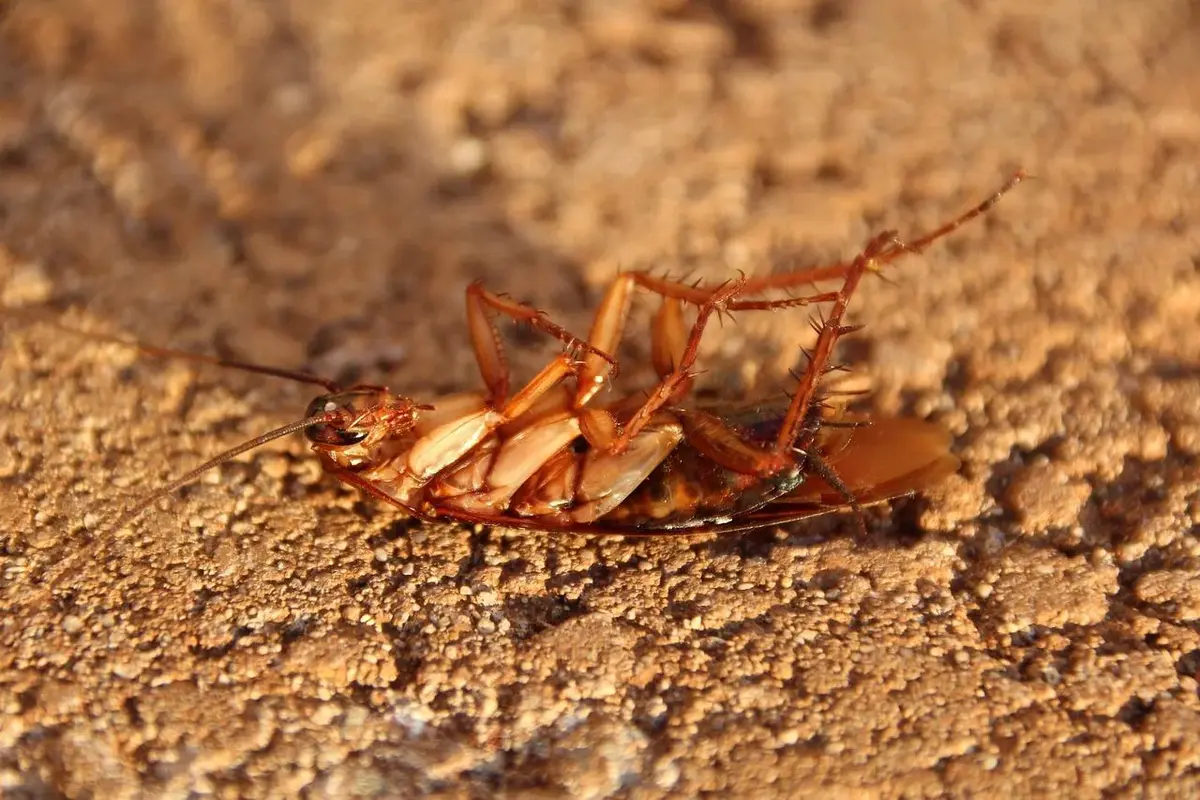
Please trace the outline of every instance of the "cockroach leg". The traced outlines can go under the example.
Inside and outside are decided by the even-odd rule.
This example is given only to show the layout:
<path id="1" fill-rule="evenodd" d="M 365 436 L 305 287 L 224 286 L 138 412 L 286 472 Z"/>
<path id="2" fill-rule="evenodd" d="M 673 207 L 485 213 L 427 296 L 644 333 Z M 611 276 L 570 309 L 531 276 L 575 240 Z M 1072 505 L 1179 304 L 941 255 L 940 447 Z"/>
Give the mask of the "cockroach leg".
<path id="1" fill-rule="evenodd" d="M 979 216 L 986 213 L 1006 194 L 1030 176 L 1023 170 L 1018 170 L 997 190 L 983 202 L 934 230 L 904 242 L 897 240 L 898 246 L 880 254 L 877 260 L 877 266 L 882 267 L 905 253 L 919 253 L 924 251 L 929 245 Z M 779 290 L 811 285 L 823 281 L 844 278 L 853 265 L 853 261 L 817 266 L 771 275 L 767 275 L 748 279 L 743 289 L 743 296 L 752 296 L 768 290 Z"/>
<path id="2" fill-rule="evenodd" d="M 898 249 L 884 255 L 881 259 L 881 263 L 887 263 L 903 252 L 911 252 L 920 253 L 935 241 L 951 233 L 966 223 L 986 213 L 1006 194 L 1023 181 L 1031 177 L 1023 170 L 1019 170 L 1011 176 L 1009 180 L 990 196 L 976 206 L 935 229 L 905 242 L 897 241 Z"/>
<path id="3" fill-rule="evenodd" d="M 585 351 L 588 357 L 604 365 L 604 380 L 615 377 L 618 369 L 617 361 L 607 352 L 576 336 L 550 320 L 546 314 L 530 306 L 496 294 L 484 288 L 481 282 L 476 281 L 466 289 L 466 313 L 473 349 L 493 407 L 502 406 L 508 398 L 511 380 L 509 367 L 500 336 L 493 319 L 494 313 L 501 313 L 518 322 L 525 322 L 564 343 L 570 351 Z"/>
<path id="4" fill-rule="evenodd" d="M 428 515 L 406 505 L 393 496 L 382 489 L 372 481 L 350 470 L 344 469 L 328 456 L 321 454 L 321 462 L 324 469 L 327 473 L 375 498 L 397 507 L 414 518 L 420 518 Z"/>
<path id="5" fill-rule="evenodd" d="M 627 320 L 633 287 L 630 277 L 631 273 L 625 273 L 618 276 L 608 288 L 596 312 L 589 333 L 589 342 L 601 351 L 615 353 Z M 578 377 L 574 405 L 578 408 L 585 406 L 605 384 L 606 364 L 597 355 L 589 354 L 583 358 L 583 365 Z"/>
<path id="6" fill-rule="evenodd" d="M 545 367 L 527 384 L 502 406 L 501 413 L 508 423 L 527 411 L 544 395 L 551 390 L 567 377 L 578 372 L 579 363 L 571 353 L 562 353 Z"/>
<path id="7" fill-rule="evenodd" d="M 808 467 L 838 493 L 853 513 L 860 533 L 865 536 L 867 532 L 866 519 L 864 507 L 831 465 L 815 453 L 809 451 L 805 456 L 805 462 Z"/>
<path id="8" fill-rule="evenodd" d="M 670 371 L 662 377 L 645 402 L 634 414 L 608 449 L 614 456 L 624 453 L 633 439 L 638 435 L 656 412 L 668 403 L 678 399 L 681 394 L 686 392 L 692 381 L 691 369 L 694 365 L 705 328 L 712 314 L 718 312 L 740 292 L 745 279 L 726 282 L 710 295 L 700 307 L 685 346 L 678 360 Z"/>
<path id="9" fill-rule="evenodd" d="M 757 445 L 746 441 L 719 416 L 705 411 L 690 409 L 675 412 L 682 424 L 687 442 L 706 458 L 729 470 L 745 475 L 753 475 L 761 472 L 761 465 L 770 455 Z"/>
<path id="10" fill-rule="evenodd" d="M 784 461 L 797 446 L 804 450 L 808 443 L 798 441 L 809 410 L 816 397 L 818 387 L 839 338 L 855 329 L 842 327 L 841 322 L 849 301 L 865 272 L 876 268 L 876 258 L 895 240 L 895 233 L 890 231 L 874 237 L 861 254 L 854 259 L 834 302 L 832 310 L 819 327 L 818 338 L 796 391 L 793 395 L 773 448 L 774 462 Z M 805 438 L 812 438 L 810 432 Z"/>
<path id="11" fill-rule="evenodd" d="M 644 272 L 626 272 L 618 276 L 610 286 L 601 302 L 589 334 L 591 346 L 605 353 L 615 352 L 627 323 L 630 302 L 634 288 L 639 287 L 662 297 L 664 305 L 654 323 L 656 334 L 655 367 L 662 378 L 672 373 L 688 338 L 683 332 L 681 303 L 687 303 L 701 308 L 728 285 L 724 284 L 716 287 L 695 286 L 654 276 Z M 835 299 L 836 293 L 828 292 L 802 297 L 793 297 L 774 300 L 752 300 L 728 299 L 721 306 L 721 311 L 774 310 L 806 306 Z M 603 386 L 605 365 L 601 358 L 588 354 L 579 376 L 575 407 L 583 407 Z M 743 278 L 738 294 L 744 296 L 751 281 Z M 761 287 L 754 291 L 763 291 L 761 279 L 753 282 Z"/>
<path id="12" fill-rule="evenodd" d="M 656 373 L 661 378 L 665 378 L 671 374 L 682 359 L 688 343 L 688 329 L 684 320 L 682 302 L 676 298 L 667 297 L 663 299 L 652 321 L 651 346 L 651 360 Z"/>
<path id="13" fill-rule="evenodd" d="M 413 444 L 406 459 L 406 472 L 417 485 L 426 485 L 472 452 L 478 445 L 504 426 L 509 424 L 531 409 L 537 402 L 569 376 L 577 374 L 580 364 L 571 353 L 563 353 L 545 367 L 528 383 L 498 409 L 489 404 L 480 410 L 455 418 L 427 432 Z"/>
<path id="14" fill-rule="evenodd" d="M 803 297 L 756 301 L 750 306 L 735 299 L 744 291 L 745 277 L 718 286 L 700 306 L 696 320 L 687 336 L 686 343 L 677 358 L 671 351 L 676 347 L 675 341 L 679 338 L 678 322 L 672 312 L 664 312 L 661 321 L 657 320 L 655 335 L 664 337 L 657 347 L 674 362 L 665 375 L 660 372 L 661 379 L 646 401 L 634 414 L 609 449 L 613 453 L 621 453 L 663 405 L 680 403 L 691 388 L 693 376 L 692 372 L 707 323 L 712 314 L 737 308 L 756 310 L 771 310 L 792 307 L 836 299 L 837 293 L 826 293 Z M 673 302 L 676 298 L 666 298 L 664 304 Z"/>
<path id="15" fill-rule="evenodd" d="M 839 337 L 858 329 L 854 326 L 844 328 L 841 323 L 849 300 L 866 271 L 875 272 L 902 255 L 921 252 L 933 242 L 989 210 L 1007 193 L 1027 177 L 1025 171 L 1018 171 L 1000 188 L 980 204 L 933 230 L 910 240 L 902 240 L 895 231 L 886 231 L 871 239 L 864 250 L 851 263 L 829 315 L 820 326 L 818 338 L 797 391 L 793 394 L 784 422 L 779 431 L 773 449 L 775 460 L 780 461 L 795 449 L 807 450 L 816 431 L 804 432 L 803 427 L 808 411 L 817 395 L 819 381 L 826 371 Z"/>

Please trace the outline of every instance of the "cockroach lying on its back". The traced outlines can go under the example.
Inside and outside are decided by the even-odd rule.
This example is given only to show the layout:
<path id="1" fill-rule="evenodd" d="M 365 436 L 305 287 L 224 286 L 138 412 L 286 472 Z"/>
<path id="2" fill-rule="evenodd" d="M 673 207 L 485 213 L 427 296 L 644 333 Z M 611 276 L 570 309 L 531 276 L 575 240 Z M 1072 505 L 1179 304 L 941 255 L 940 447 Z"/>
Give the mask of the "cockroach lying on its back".
<path id="1" fill-rule="evenodd" d="M 573 336 L 538 311 L 472 284 L 466 295 L 467 322 L 485 390 L 426 403 L 374 386 L 343 387 L 303 373 L 199 357 L 220 364 L 324 385 L 328 392 L 312 402 L 304 419 L 265 434 L 215 457 L 131 507 L 116 524 L 122 524 L 213 466 L 273 439 L 302 429 L 326 472 L 421 519 L 444 518 L 504 527 L 579 533 L 657 534 L 736 531 L 788 523 L 830 511 L 853 510 L 928 487 L 958 468 L 946 431 L 927 421 L 894 418 L 854 421 L 823 403 L 820 384 L 839 338 L 857 329 L 843 322 L 848 303 L 864 277 L 904 255 L 917 252 L 987 210 L 1026 176 L 1020 171 L 986 201 L 935 230 L 906 242 L 891 230 L 874 237 L 853 261 L 709 286 L 686 285 L 638 272 L 622 273 L 607 290 L 586 340 Z M 700 407 L 689 402 L 697 353 L 706 326 L 714 314 L 777 309 L 830 303 L 789 403 L 775 407 Z M 636 287 L 663 299 L 652 325 L 652 360 L 660 381 L 651 390 L 604 400 L 598 395 L 617 371 L 616 350 Z M 514 390 L 494 320 L 497 314 L 527 323 L 566 344 L 566 349 L 525 385 Z M 762 299 L 764 292 L 810 286 L 818 281 L 841 281 L 838 290 L 782 299 Z M 683 306 L 697 309 L 690 330 L 684 323 Z M 180 355 L 143 346 L 151 355 Z"/>

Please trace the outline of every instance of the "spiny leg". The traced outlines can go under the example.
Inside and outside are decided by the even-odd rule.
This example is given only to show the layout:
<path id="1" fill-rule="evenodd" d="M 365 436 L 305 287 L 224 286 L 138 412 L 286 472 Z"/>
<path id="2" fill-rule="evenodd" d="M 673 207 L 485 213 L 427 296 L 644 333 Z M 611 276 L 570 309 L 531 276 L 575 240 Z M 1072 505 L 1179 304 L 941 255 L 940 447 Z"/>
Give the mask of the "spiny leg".
<path id="1" fill-rule="evenodd" d="M 843 277 L 843 286 L 831 295 L 814 296 L 793 301 L 750 301 L 726 300 L 725 310 L 779 307 L 831 300 L 835 303 L 830 315 L 818 327 L 818 340 L 800 385 L 791 402 L 774 446 L 764 450 L 746 441 L 718 417 L 693 410 L 681 416 L 689 442 L 716 462 L 741 474 L 771 475 L 796 462 L 794 451 L 802 434 L 801 449 L 810 449 L 817 430 L 805 430 L 806 417 L 816 399 L 818 386 L 839 338 L 858 328 L 841 324 L 846 308 L 865 271 L 876 271 L 899 256 L 920 250 L 987 210 L 1026 176 L 1018 172 L 998 191 L 978 206 L 908 244 L 900 240 L 894 232 L 887 232 L 872 239 L 862 253 L 850 263 L 742 282 L 734 295 L 793 286 L 833 277 Z M 636 284 L 663 294 L 664 303 L 655 319 L 654 363 L 663 380 L 655 395 L 674 395 L 685 380 L 699 342 L 701 331 L 694 330 L 680 354 L 682 302 L 695 302 L 705 293 L 703 302 L 711 302 L 723 286 L 715 290 L 684 286 L 636 273 L 615 284 L 609 295 L 619 324 L 610 322 L 609 328 L 618 335 L 627 310 L 628 294 Z M 861 503 L 820 454 L 812 453 L 807 465 L 839 493 L 858 519 L 859 528 L 866 530 Z M 633 420 L 621 437 L 626 441 L 636 432 Z M 655 396 L 636 415 L 649 419 L 647 409 Z M 604 311 L 593 328 L 593 342 Z M 662 375 L 670 367 L 670 375 Z"/>
<path id="2" fill-rule="evenodd" d="M 815 432 L 804 432 L 803 427 L 808 410 L 816 398 L 819 381 L 828 370 L 829 361 L 839 337 L 858 328 L 840 325 L 848 303 L 865 272 L 875 271 L 904 254 L 920 252 L 933 242 L 988 211 L 1007 193 L 1027 177 L 1023 171 L 1019 171 L 984 201 L 930 232 L 921 235 L 910 241 L 901 240 L 895 231 L 885 232 L 873 238 L 861 254 L 851 263 L 828 318 L 821 324 L 817 342 L 813 349 L 808 366 L 790 403 L 787 414 L 775 441 L 773 452 L 776 461 L 784 460 L 798 445 L 802 450 L 808 447 Z"/>
<path id="3" fill-rule="evenodd" d="M 683 418 L 689 442 L 718 463 L 733 471 L 769 475 L 795 461 L 794 449 L 810 451 L 817 431 L 805 427 L 809 411 L 816 400 L 820 380 L 828 370 L 828 364 L 839 338 L 858 328 L 841 324 L 848 304 L 863 275 L 904 254 L 921 250 L 937 239 L 990 209 L 1003 195 L 1025 178 L 1024 173 L 1017 173 L 999 190 L 982 203 L 951 221 L 909 243 L 904 242 L 893 232 L 886 232 L 872 239 L 862 253 L 849 264 L 829 315 L 818 327 L 818 340 L 809 359 L 809 364 L 792 399 L 775 442 L 770 450 L 760 450 L 746 442 L 718 418 L 698 412 L 691 412 Z M 818 454 L 809 452 L 808 467 L 838 492 L 855 513 L 860 528 L 866 530 L 860 502 L 828 463 Z"/>
<path id="4" fill-rule="evenodd" d="M 771 476 L 797 463 L 794 450 L 802 433 L 810 440 L 817 430 L 804 427 L 821 378 L 838 339 L 856 329 L 840 325 L 847 306 L 865 271 L 877 268 L 876 255 L 888 246 L 904 247 L 893 232 L 887 232 L 871 240 L 866 249 L 853 261 L 842 286 L 834 298 L 834 305 L 828 317 L 818 327 L 818 339 L 809 360 L 809 364 L 789 405 L 774 446 L 763 449 L 746 441 L 717 416 L 697 411 L 686 412 L 682 418 L 688 440 L 695 448 L 726 468 L 747 475 Z M 865 522 L 859 502 L 831 468 L 815 455 L 807 465 L 842 494 L 856 515 L 860 529 L 865 530 Z M 702 321 L 709 310 L 707 306 L 702 309 L 680 366 L 686 371 L 694 360 Z M 657 391 L 637 415 L 643 414 L 658 397 Z M 629 434 L 638 418 L 636 414 L 624 433 Z M 660 391 L 671 383 L 670 376 L 659 385 Z M 812 441 L 804 441 L 800 447 L 807 449 Z"/>
<path id="5" fill-rule="evenodd" d="M 744 279 L 715 294 L 702 307 L 690 334 L 683 328 L 681 302 L 675 298 L 666 297 L 654 321 L 654 339 L 653 356 L 656 370 L 662 379 L 655 391 L 627 426 L 624 438 L 630 437 L 638 416 L 647 417 L 666 403 L 677 403 L 691 385 L 691 373 L 707 317 L 733 306 L 738 301 L 731 299 L 744 290 Z M 775 457 L 774 451 L 746 441 L 718 416 L 694 408 L 680 414 L 689 441 L 709 458 L 730 470 L 745 474 L 768 475 L 794 461 L 789 451 L 783 458 Z M 828 301 L 841 302 L 843 311 L 866 266 L 861 257 L 851 263 L 852 283 L 838 291 L 799 299 L 814 302 Z M 795 298 L 775 301 L 761 301 L 766 308 L 796 305 Z M 891 243 L 895 240 L 894 234 L 889 233 L 877 238 L 882 242 Z M 828 325 L 824 323 L 816 326 L 819 350 L 822 332 Z M 857 328 L 838 327 L 837 335 L 845 335 Z"/>
<path id="6" fill-rule="evenodd" d="M 892 247 L 878 258 L 880 265 L 888 263 L 898 256 L 907 253 L 918 253 L 924 251 L 930 244 L 954 231 L 966 223 L 986 213 L 1006 194 L 1030 176 L 1023 170 L 1018 170 L 998 189 L 982 202 L 932 231 L 903 241 L 895 240 Z"/>
<path id="7" fill-rule="evenodd" d="M 676 297 L 664 297 L 652 321 L 651 358 L 656 373 L 662 381 L 673 383 L 674 387 L 667 402 L 676 402 L 690 392 L 694 375 L 689 371 L 677 372 L 678 367 L 688 359 L 689 344 L 693 341 L 699 342 L 701 331 L 690 330 L 683 317 L 683 301 Z M 705 412 L 692 409 L 681 415 L 688 438 L 711 459 L 730 470 L 747 474 L 758 474 L 765 455 L 762 449 L 745 441 L 718 417 Z M 812 302 L 834 299 L 835 295 L 823 296 L 806 298 Z M 694 351 L 689 362 L 694 362 Z M 743 288 L 748 281 L 743 279 Z"/>
<path id="8" fill-rule="evenodd" d="M 654 276 L 644 272 L 627 272 L 619 275 L 610 286 L 601 302 L 589 334 L 589 344 L 603 353 L 615 353 L 627 322 L 630 303 L 634 289 L 639 287 L 661 296 L 665 302 L 655 320 L 654 365 L 661 378 L 672 372 L 682 353 L 682 347 L 687 338 L 682 320 L 681 303 L 688 303 L 701 308 L 719 292 L 729 287 L 728 283 L 713 287 L 693 285 Z M 773 310 L 806 306 L 835 299 L 836 293 L 826 292 L 802 297 L 792 297 L 774 300 L 752 300 L 730 299 L 722 303 L 721 311 Z M 584 356 L 584 365 L 579 375 L 575 404 L 577 408 L 586 405 L 602 386 L 606 378 L 604 361 L 594 354 Z M 743 286 L 750 282 L 743 278 L 738 283 Z M 737 293 L 744 296 L 744 288 Z"/>
<path id="9" fill-rule="evenodd" d="M 687 336 L 682 352 L 671 352 L 678 337 L 677 325 L 681 317 L 677 318 L 673 310 L 661 315 L 655 334 L 665 337 L 660 344 L 656 366 L 661 378 L 643 405 L 635 412 L 609 450 L 615 453 L 622 452 L 651 419 L 654 413 L 666 405 L 680 402 L 690 388 L 693 376 L 691 371 L 697 358 L 704 331 L 712 315 L 733 309 L 739 303 L 735 298 L 740 294 L 745 282 L 745 278 L 720 285 L 699 308 L 696 320 Z M 791 307 L 795 305 L 834 299 L 834 294 L 756 302 L 753 308 L 760 310 Z M 674 298 L 667 298 L 669 304 Z"/>
<path id="10" fill-rule="evenodd" d="M 876 271 L 904 254 L 917 252 L 988 210 L 1008 192 L 1028 176 L 1019 170 L 1000 188 L 981 203 L 935 229 L 905 244 L 891 231 L 872 240 L 866 251 L 853 261 L 742 280 L 738 294 L 742 297 L 771 290 L 787 289 L 841 277 L 844 286 L 836 292 L 776 300 L 731 299 L 722 306 L 725 311 L 780 309 L 833 301 L 836 308 L 819 332 L 812 360 L 820 365 L 807 371 L 789 409 L 789 419 L 782 430 L 771 457 L 764 460 L 761 470 L 777 469 L 798 437 L 808 406 L 838 338 L 854 329 L 839 326 L 847 303 L 866 270 Z M 669 372 L 674 372 L 683 355 L 680 349 L 682 318 L 680 304 L 685 302 L 701 307 L 722 289 L 682 283 L 640 272 L 629 272 L 618 276 L 604 296 L 588 337 L 591 345 L 605 353 L 615 352 L 627 319 L 633 289 L 639 286 L 665 298 L 655 322 L 653 358 L 656 371 L 665 380 Z M 599 357 L 588 354 L 577 379 L 576 407 L 582 407 L 603 385 L 605 364 Z M 676 388 L 685 380 L 676 378 Z"/>
<path id="11" fill-rule="evenodd" d="M 716 289 L 700 284 L 689 284 L 655 276 L 645 272 L 628 272 L 619 276 L 609 288 L 598 312 L 588 341 L 600 351 L 614 353 L 625 323 L 632 292 L 635 285 L 664 297 L 700 307 Z M 744 282 L 739 299 L 728 304 L 726 310 L 733 311 L 788 307 L 780 301 L 744 299 L 766 292 L 806 287 L 826 280 L 845 279 L 855 262 L 850 261 L 800 269 L 782 273 L 748 278 Z M 934 230 L 914 237 L 905 244 L 889 246 L 875 256 L 876 267 L 881 267 L 908 253 L 923 251 L 927 246 L 989 210 L 1008 192 L 1028 177 L 1024 171 L 1018 171 L 987 199 Z M 577 406 L 585 403 L 600 387 L 593 385 L 602 372 L 604 363 L 589 355 L 582 375 Z M 833 298 L 828 295 L 794 299 L 792 305 L 801 306 Z"/>
<path id="12" fill-rule="evenodd" d="M 720 287 L 701 305 L 681 356 L 668 374 L 664 375 L 644 403 L 635 413 L 609 447 L 609 452 L 613 454 L 623 453 L 633 439 L 646 425 L 653 414 L 675 397 L 678 392 L 692 382 L 690 371 L 696 359 L 700 343 L 709 318 L 737 295 L 741 288 L 743 280 L 729 282 Z"/>
<path id="13" fill-rule="evenodd" d="M 887 231 L 873 238 L 861 254 L 854 259 L 835 300 L 829 315 L 819 326 L 817 341 L 811 352 L 808 365 L 800 379 L 800 383 L 793 395 L 772 449 L 772 458 L 763 463 L 769 472 L 776 465 L 790 459 L 792 450 L 797 446 L 809 409 L 816 398 L 820 380 L 826 371 L 839 337 L 858 329 L 841 325 L 848 303 L 866 271 L 878 270 L 878 255 L 890 247 L 899 252 L 905 247 L 894 231 Z"/>
<path id="14" fill-rule="evenodd" d="M 544 313 L 532 307 L 489 291 L 477 280 L 469 286 L 466 292 L 466 313 L 473 349 L 493 407 L 499 407 L 507 401 L 510 389 L 511 375 L 501 338 L 493 319 L 494 313 L 501 313 L 518 322 L 525 322 L 564 343 L 570 351 L 583 350 L 602 367 L 606 379 L 616 376 L 617 366 L 615 359 L 606 352 L 581 339 L 550 320 Z"/>

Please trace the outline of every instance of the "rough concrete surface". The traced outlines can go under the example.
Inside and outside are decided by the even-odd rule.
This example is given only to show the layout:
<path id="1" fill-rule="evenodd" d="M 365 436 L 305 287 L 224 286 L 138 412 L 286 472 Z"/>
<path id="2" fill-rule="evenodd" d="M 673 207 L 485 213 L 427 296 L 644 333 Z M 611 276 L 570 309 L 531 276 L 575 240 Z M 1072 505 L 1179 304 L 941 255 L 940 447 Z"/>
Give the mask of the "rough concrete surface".
<path id="1" fill-rule="evenodd" d="M 340 797 L 979 796 L 1200 796 L 1200 273 L 1200 9 L 1195 2 L 783 0 L 411 2 L 283 0 L 11 0 L 0 4 L 0 567 L 0 792 L 6 797 Z M 865 538 L 845 516 L 740 536 L 626 540 L 417 524 L 322 477 L 298 436 L 278 441 L 219 469 L 118 533 L 104 527 L 124 504 L 225 447 L 301 416 L 311 390 L 258 376 L 140 358 L 125 347 L 46 324 L 342 375 L 361 374 L 423 397 L 477 385 L 462 316 L 462 290 L 477 277 L 583 330 L 605 284 L 620 268 L 651 268 L 715 279 L 852 256 L 872 232 L 917 232 L 982 199 L 1019 165 L 1036 174 L 985 218 L 861 289 L 849 317 L 870 327 L 840 353 L 875 388 L 868 409 L 940 419 L 954 432 L 961 473 L 922 498 L 872 512 Z M 745 316 L 715 332 L 702 352 L 707 387 L 734 397 L 783 383 L 808 332 L 801 312 Z M 556 348 L 518 332 L 513 365 L 526 376 Z M 647 363 L 644 302 L 624 359 Z"/>

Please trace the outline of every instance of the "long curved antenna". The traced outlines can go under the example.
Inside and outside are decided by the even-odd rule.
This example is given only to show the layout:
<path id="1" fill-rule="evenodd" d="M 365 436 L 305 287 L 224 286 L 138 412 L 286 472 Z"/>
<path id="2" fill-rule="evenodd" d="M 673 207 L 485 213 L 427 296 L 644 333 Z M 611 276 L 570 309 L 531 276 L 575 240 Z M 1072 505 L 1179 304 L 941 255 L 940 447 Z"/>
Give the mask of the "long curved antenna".
<path id="1" fill-rule="evenodd" d="M 323 413 L 285 425 L 246 441 L 219 454 L 152 492 L 124 511 L 110 526 L 112 530 L 118 530 L 138 516 L 158 500 L 171 494 L 180 488 L 192 482 L 205 472 L 243 453 L 256 448 L 268 442 L 314 425 L 332 421 L 338 417 L 333 413 Z"/>
<path id="2" fill-rule="evenodd" d="M 82 330 L 59 322 L 33 310 L 20 309 L 15 311 L 27 318 L 86 339 L 102 341 L 129 347 L 151 357 L 167 360 L 184 360 L 270 376 L 307 384 L 321 386 L 331 393 L 339 392 L 344 388 L 336 382 L 304 371 L 257 364 L 150 345 L 134 340 L 112 335 Z M 5 309 L 7 315 L 11 310 Z"/>
<path id="3" fill-rule="evenodd" d="M 321 386 L 331 393 L 336 393 L 342 390 L 342 386 L 334 381 L 302 371 L 250 363 L 148 345 L 111 336 L 111 341 L 134 348 L 146 355 L 157 358 L 187 360 L 290 380 L 303 383 Z"/>

